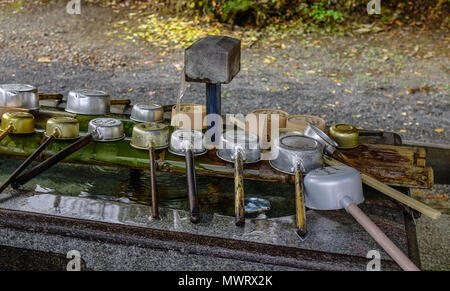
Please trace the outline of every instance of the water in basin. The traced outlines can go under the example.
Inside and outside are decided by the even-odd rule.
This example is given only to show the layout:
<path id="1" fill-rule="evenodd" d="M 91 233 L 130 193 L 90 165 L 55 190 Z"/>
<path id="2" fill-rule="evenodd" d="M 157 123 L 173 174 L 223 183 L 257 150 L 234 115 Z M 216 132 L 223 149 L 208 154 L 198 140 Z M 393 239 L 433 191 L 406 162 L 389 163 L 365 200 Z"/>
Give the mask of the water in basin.
<path id="1" fill-rule="evenodd" d="M 21 189 L 32 192 L 60 194 L 70 196 L 119 201 L 125 203 L 134 203 L 147 205 L 151 204 L 149 171 L 141 171 L 119 168 L 95 166 L 66 164 L 59 164 L 21 187 Z M 247 218 L 261 216 L 271 218 L 291 215 L 295 214 L 294 190 L 292 185 L 277 183 L 260 182 L 245 180 Z M 199 205 L 202 212 L 234 216 L 234 183 L 232 179 L 197 176 L 199 200 Z M 160 198 L 160 207 L 164 207 L 189 211 L 187 195 L 185 175 L 161 172 L 157 172 L 157 180 Z M 0 181 L 4 181 L 20 165 L 21 161 L 3 158 L 0 162 Z"/>

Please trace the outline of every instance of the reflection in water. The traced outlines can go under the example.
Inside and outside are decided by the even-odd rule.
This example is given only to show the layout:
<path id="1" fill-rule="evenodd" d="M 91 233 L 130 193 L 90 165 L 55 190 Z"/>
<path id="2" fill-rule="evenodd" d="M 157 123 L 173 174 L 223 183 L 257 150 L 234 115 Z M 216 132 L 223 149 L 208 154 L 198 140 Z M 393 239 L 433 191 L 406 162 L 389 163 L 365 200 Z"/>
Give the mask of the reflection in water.
<path id="1" fill-rule="evenodd" d="M 25 190 L 42 193 L 58 193 L 68 196 L 75 196 L 80 197 L 147 205 L 151 205 L 150 184 L 150 179 L 148 171 L 141 171 L 108 167 L 63 164 L 59 164 L 23 186 Z M 246 208 L 248 217 L 258 217 L 261 213 L 267 217 L 278 217 L 291 215 L 295 213 L 293 188 L 289 185 L 276 183 L 266 183 L 251 181 L 246 181 L 245 186 L 246 193 L 253 193 L 246 195 Z M 232 179 L 206 177 L 198 176 L 199 207 L 203 213 L 213 213 L 230 216 L 234 216 L 234 183 Z M 157 172 L 157 178 L 161 207 L 183 210 L 189 211 L 185 175 Z M 22 161 L 13 160 L 0 160 L 0 181 L 5 180 Z M 92 205 L 84 210 L 90 213 L 95 213 L 89 207 L 98 207 Z M 113 213 L 112 209 L 107 213 Z"/>

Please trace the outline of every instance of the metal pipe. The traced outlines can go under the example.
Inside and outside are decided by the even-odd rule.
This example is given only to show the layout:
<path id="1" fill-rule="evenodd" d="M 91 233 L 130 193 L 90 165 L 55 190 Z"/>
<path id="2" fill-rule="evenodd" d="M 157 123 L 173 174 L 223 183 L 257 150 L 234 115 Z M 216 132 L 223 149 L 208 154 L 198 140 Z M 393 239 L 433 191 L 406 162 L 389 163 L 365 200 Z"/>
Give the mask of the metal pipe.
<path id="1" fill-rule="evenodd" d="M 214 127 L 215 123 L 215 122 L 209 119 L 212 118 L 208 116 L 211 114 L 215 114 L 220 115 L 221 113 L 221 84 L 216 84 L 206 83 L 206 109 L 207 119 L 208 129 Z M 215 138 L 215 133 L 211 138 L 212 142 L 215 142 L 216 137 Z"/>

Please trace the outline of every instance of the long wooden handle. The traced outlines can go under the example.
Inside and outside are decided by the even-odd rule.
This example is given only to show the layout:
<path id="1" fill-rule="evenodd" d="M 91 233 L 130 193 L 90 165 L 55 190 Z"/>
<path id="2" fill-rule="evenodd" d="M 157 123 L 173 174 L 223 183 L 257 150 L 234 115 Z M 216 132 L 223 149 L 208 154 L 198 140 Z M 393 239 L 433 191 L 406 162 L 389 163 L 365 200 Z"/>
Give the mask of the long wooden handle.
<path id="1" fill-rule="evenodd" d="M 11 183 L 14 179 L 24 171 L 26 167 L 34 161 L 41 153 L 55 138 L 55 136 L 51 135 L 20 165 L 10 176 L 0 187 L 0 193 L 4 191 Z"/>
<path id="2" fill-rule="evenodd" d="M 0 141 L 2 141 L 5 137 L 9 135 L 13 129 L 14 128 L 10 125 L 9 127 L 0 134 Z"/>
<path id="3" fill-rule="evenodd" d="M 428 206 L 427 205 L 416 200 L 387 185 L 372 177 L 364 173 L 361 173 L 361 178 L 364 183 L 369 186 L 400 202 L 416 210 L 433 219 L 437 219 L 441 216 L 441 212 Z M 327 165 L 334 166 L 344 166 L 345 164 L 330 157 L 324 156 L 324 161 Z"/>
<path id="4" fill-rule="evenodd" d="M 110 104 L 113 105 L 127 105 L 131 104 L 131 100 L 129 99 L 114 99 L 110 101 Z"/>
<path id="5" fill-rule="evenodd" d="M 153 149 L 152 145 L 149 149 L 150 170 L 151 193 L 152 201 L 152 217 L 155 219 L 159 219 L 159 207 L 158 190 L 156 180 L 155 158 L 155 156 L 154 147 Z"/>
<path id="6" fill-rule="evenodd" d="M 235 183 L 235 224 L 238 226 L 245 226 L 245 197 L 244 190 L 243 167 L 243 160 L 242 155 L 238 152 L 236 156 L 235 163 L 234 162 L 235 168 L 235 175 L 234 179 Z"/>
<path id="7" fill-rule="evenodd" d="M 303 176 L 300 170 L 295 171 L 295 194 L 296 216 L 296 225 L 298 234 L 302 239 L 306 237 L 307 233 L 306 218 L 306 212 L 304 192 L 303 181 Z"/>
<path id="8" fill-rule="evenodd" d="M 13 188 L 17 188 L 26 183 L 40 174 L 50 168 L 54 165 L 70 155 L 88 144 L 93 140 L 93 135 L 89 134 L 73 143 L 67 147 L 44 161 L 37 165 L 29 171 L 16 179 L 12 183 Z"/>
<path id="9" fill-rule="evenodd" d="M 30 111 L 29 109 L 19 108 L 16 107 L 0 106 L 0 120 L 4 113 L 11 112 L 24 112 L 29 113 Z"/>
<path id="10" fill-rule="evenodd" d="M 402 269 L 408 271 L 420 271 L 420 269 L 398 248 L 383 232 L 355 203 L 351 203 L 346 208 L 347 212 L 353 216 L 357 221 L 371 236 L 388 254 L 395 262 L 397 262 Z"/>
<path id="11" fill-rule="evenodd" d="M 52 94 L 42 93 L 38 93 L 39 95 L 39 100 L 61 100 L 63 99 L 63 95 L 61 94 Z"/>
<path id="12" fill-rule="evenodd" d="M 193 151 L 189 149 L 186 152 L 185 158 L 186 160 L 186 169 L 188 189 L 188 193 L 190 208 L 190 214 L 191 218 L 190 219 L 192 223 L 196 223 L 200 221 L 200 215 L 198 197 L 195 171 L 194 158 Z"/>

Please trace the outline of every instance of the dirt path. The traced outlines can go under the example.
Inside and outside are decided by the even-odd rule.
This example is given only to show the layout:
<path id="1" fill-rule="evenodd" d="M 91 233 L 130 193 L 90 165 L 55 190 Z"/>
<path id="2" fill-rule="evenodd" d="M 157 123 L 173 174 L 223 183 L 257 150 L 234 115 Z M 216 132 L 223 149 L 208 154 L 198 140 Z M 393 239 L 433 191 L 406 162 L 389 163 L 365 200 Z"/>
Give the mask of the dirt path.
<path id="1" fill-rule="evenodd" d="M 448 33 L 444 31 L 414 31 L 410 28 L 401 29 L 373 34 L 355 34 L 351 36 L 331 36 L 312 34 L 284 39 L 283 41 L 264 39 L 243 51 L 241 72 L 230 84 L 223 86 L 223 111 L 234 113 L 245 113 L 256 108 L 273 107 L 285 110 L 292 114 L 310 114 L 322 116 L 329 123 L 344 122 L 368 129 L 381 129 L 399 132 L 404 139 L 438 143 L 449 143 L 450 122 L 449 51 Z M 106 90 L 115 98 L 131 98 L 134 102 L 152 99 L 156 102 L 166 104 L 175 103 L 183 57 L 183 50 L 165 51 L 149 44 L 118 39 L 114 33 L 116 23 L 125 17 L 123 12 L 116 13 L 110 9 L 91 6 L 84 7 L 81 15 L 68 15 L 65 10 L 65 0 L 56 3 L 27 7 L 17 12 L 12 7 L 2 7 L 0 14 L 0 83 L 17 82 L 34 84 L 42 90 L 67 93 L 72 88 L 88 87 Z M 185 96 L 185 102 L 204 102 L 204 85 L 193 84 Z"/>

